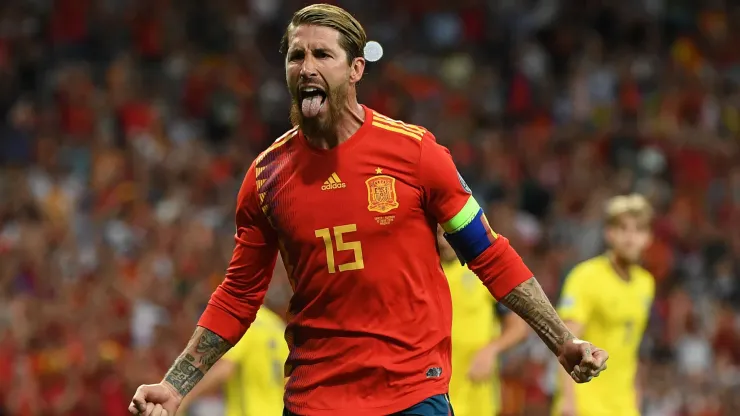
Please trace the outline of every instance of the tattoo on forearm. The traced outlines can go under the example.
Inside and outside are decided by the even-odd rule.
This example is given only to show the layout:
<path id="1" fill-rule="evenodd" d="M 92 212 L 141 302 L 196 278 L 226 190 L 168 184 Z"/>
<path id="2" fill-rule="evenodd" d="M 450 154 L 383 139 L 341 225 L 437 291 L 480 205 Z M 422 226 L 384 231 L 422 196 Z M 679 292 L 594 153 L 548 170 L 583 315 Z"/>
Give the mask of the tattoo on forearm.
<path id="1" fill-rule="evenodd" d="M 560 318 L 536 279 L 532 277 L 515 288 L 508 294 L 500 300 L 502 304 L 522 317 L 534 330 L 553 353 L 558 354 L 561 346 L 568 340 L 575 338 Z"/>
<path id="2" fill-rule="evenodd" d="M 215 363 L 231 346 L 220 337 L 211 331 L 206 330 L 200 337 L 199 341 L 196 347 L 196 352 L 202 354 L 199 361 L 203 365 L 210 369 Z"/>
<path id="3" fill-rule="evenodd" d="M 211 331 L 201 327 L 198 327 L 192 337 L 183 353 L 177 358 L 165 377 L 165 381 L 173 386 L 178 393 L 183 397 L 189 393 L 194 387 L 204 376 L 207 371 L 217 362 L 219 358 L 229 350 L 232 346 L 222 338 Z"/>
<path id="4" fill-rule="evenodd" d="M 179 357 L 164 379 L 168 382 L 183 396 L 193 388 L 204 376 L 204 372 L 193 365 L 194 357 L 188 353 L 183 357 Z"/>

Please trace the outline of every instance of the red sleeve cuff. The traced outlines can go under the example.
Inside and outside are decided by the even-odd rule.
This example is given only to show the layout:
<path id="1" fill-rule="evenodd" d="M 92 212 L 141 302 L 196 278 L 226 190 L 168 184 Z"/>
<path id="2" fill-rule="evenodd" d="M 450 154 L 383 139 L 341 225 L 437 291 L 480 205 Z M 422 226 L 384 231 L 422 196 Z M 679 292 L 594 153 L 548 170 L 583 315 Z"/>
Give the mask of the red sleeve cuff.
<path id="1" fill-rule="evenodd" d="M 520 284 L 533 277 L 533 274 L 510 244 L 508 240 L 504 236 L 499 236 L 493 245 L 487 249 L 467 265 L 476 274 L 496 299 L 500 299 L 505 296 Z"/>
<path id="2" fill-rule="evenodd" d="M 239 319 L 227 311 L 210 302 L 198 321 L 198 325 L 211 331 L 223 338 L 233 346 L 240 340 L 249 327 L 245 325 Z"/>

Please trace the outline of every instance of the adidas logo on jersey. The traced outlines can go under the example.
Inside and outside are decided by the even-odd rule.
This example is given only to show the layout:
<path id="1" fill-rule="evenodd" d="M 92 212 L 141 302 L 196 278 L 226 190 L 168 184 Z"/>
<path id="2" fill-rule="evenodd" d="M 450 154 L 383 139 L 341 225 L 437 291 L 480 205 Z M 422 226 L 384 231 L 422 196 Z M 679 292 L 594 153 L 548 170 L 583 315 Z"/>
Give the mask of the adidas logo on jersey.
<path id="1" fill-rule="evenodd" d="M 332 190 L 337 189 L 346 188 L 346 183 L 342 182 L 336 173 L 332 173 L 332 174 L 323 184 L 321 188 L 323 190 Z"/>

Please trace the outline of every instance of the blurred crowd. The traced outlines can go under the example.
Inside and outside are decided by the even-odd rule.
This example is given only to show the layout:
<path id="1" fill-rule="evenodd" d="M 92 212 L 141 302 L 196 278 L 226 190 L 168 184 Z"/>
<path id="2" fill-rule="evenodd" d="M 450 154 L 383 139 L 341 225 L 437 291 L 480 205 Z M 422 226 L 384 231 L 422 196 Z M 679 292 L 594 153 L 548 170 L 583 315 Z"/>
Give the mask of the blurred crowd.
<path id="1" fill-rule="evenodd" d="M 138 384 L 158 381 L 187 341 L 210 294 L 221 279 L 232 250 L 234 199 L 244 173 L 256 154 L 288 128 L 289 101 L 278 43 L 292 12 L 309 2 L 292 0 L 2 0 L 0 8 L 0 415 L 125 415 L 130 395 Z M 712 416 L 740 414 L 740 9 L 731 1 L 647 0 L 408 0 L 334 1 L 354 13 L 385 51 L 382 60 L 370 64 L 360 86 L 361 102 L 382 113 L 429 128 L 449 150 L 480 202 L 485 200 L 493 227 L 512 241 L 555 302 L 562 278 L 572 265 L 601 251 L 601 209 L 607 196 L 635 190 L 648 196 L 656 208 L 655 239 L 644 261 L 658 282 L 658 293 L 644 346 L 640 378 L 645 416 Z M 504 358 L 504 415 L 546 414 L 554 378 L 551 358 L 536 339 Z M 278 298 L 289 296 L 280 267 L 275 282 Z"/>

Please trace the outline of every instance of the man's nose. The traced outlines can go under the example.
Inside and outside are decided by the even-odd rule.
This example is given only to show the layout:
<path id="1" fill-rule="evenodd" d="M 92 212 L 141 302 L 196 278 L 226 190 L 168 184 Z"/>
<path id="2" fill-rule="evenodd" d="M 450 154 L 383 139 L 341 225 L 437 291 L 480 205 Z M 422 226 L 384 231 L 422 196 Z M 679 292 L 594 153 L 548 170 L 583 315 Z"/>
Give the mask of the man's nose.
<path id="1" fill-rule="evenodd" d="M 300 75 L 302 79 L 310 79 L 318 76 L 318 74 L 315 63 L 315 59 L 309 55 L 304 59 L 302 64 L 301 69 Z"/>

